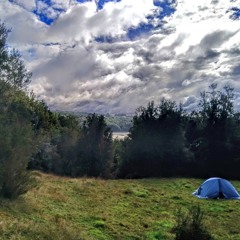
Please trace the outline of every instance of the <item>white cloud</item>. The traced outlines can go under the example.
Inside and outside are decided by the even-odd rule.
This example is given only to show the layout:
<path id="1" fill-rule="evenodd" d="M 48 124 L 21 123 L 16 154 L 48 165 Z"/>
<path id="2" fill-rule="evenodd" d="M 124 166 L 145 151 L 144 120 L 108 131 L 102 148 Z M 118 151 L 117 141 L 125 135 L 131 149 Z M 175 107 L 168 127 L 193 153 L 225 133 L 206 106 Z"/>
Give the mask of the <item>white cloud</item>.
<path id="1" fill-rule="evenodd" d="M 79 41 L 81 40 L 87 43 L 97 36 L 102 35 L 108 35 L 114 37 L 118 37 L 126 33 L 127 29 L 130 27 L 135 27 L 142 22 L 146 22 L 146 17 L 153 12 L 156 8 L 151 1 L 145 0 L 123 0 L 120 2 L 110 2 L 106 3 L 103 9 L 96 12 L 96 7 L 94 2 L 87 2 L 83 4 L 79 5 L 73 5 L 67 12 L 62 14 L 59 18 L 53 25 L 49 27 L 48 36 L 55 41 L 59 40 L 68 42 L 71 41 Z"/>
<path id="2" fill-rule="evenodd" d="M 13 3 L 20 6 L 25 9 L 29 11 L 31 11 L 35 9 L 36 5 L 36 1 L 34 0 L 13 0 Z"/>
<path id="3" fill-rule="evenodd" d="M 41 39 L 44 39 L 44 35 L 46 28 L 44 24 L 38 21 L 35 15 L 19 5 L 15 4 L 11 4 L 10 2 L 4 0 L 4 1 L 0 3 L 0 12 L 1 20 L 4 21 L 7 27 L 12 30 L 9 36 L 8 40 L 11 46 L 16 48 L 20 50 L 25 49 L 25 46 L 41 42 Z"/>

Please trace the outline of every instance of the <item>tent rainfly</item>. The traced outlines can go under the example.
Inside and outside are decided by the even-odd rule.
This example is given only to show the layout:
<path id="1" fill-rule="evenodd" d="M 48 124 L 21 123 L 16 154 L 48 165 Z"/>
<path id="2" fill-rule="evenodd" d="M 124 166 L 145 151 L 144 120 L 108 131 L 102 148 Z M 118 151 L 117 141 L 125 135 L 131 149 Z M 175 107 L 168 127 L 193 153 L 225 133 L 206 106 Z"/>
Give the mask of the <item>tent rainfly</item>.
<path id="1" fill-rule="evenodd" d="M 240 199 L 240 195 L 239 194 L 232 184 L 228 181 L 224 179 L 215 177 L 214 178 L 210 178 L 203 182 L 197 190 L 193 192 L 193 196 L 194 195 L 199 198 L 202 198 L 207 199 L 205 198 L 215 199 L 219 198 L 226 199 Z"/>

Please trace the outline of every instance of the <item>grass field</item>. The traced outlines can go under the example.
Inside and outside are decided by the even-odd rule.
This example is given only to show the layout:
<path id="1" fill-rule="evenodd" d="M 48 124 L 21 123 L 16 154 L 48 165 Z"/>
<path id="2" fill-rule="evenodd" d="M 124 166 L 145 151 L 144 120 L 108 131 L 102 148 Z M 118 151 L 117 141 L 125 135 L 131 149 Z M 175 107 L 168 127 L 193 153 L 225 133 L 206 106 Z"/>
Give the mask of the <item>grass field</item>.
<path id="1" fill-rule="evenodd" d="M 0 215 L 0 239 L 29 239 L 33 240 L 38 239 L 51 239 L 55 240 L 60 239 L 69 240 L 73 239 L 94 240 L 117 239 L 121 240 L 140 239 L 146 239 L 150 240 L 159 239 L 174 239 L 174 235 L 171 230 L 175 224 L 178 209 L 186 210 L 191 206 L 200 205 L 205 214 L 205 224 L 216 240 L 240 240 L 240 201 L 234 200 L 201 200 L 194 197 L 191 194 L 199 185 L 204 180 L 198 179 L 154 179 L 132 180 L 104 180 L 84 178 L 80 179 L 73 179 L 44 174 L 36 171 L 37 186 L 29 192 L 18 199 L 13 201 L 1 200 Z M 236 181 L 232 181 L 233 185 L 240 191 L 240 182 Z"/>

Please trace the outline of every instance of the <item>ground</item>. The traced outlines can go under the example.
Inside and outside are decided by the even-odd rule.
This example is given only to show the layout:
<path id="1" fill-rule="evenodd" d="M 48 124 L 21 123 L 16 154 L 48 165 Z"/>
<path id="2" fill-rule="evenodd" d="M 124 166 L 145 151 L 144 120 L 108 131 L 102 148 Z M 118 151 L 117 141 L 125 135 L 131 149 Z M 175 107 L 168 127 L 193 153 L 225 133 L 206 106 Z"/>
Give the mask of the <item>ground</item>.
<path id="1" fill-rule="evenodd" d="M 205 214 L 205 224 L 207 228 L 217 240 L 240 240 L 240 229 L 238 225 L 240 221 L 240 201 L 236 200 L 206 200 L 195 198 L 191 193 L 199 186 L 203 179 L 185 179 L 181 178 L 163 179 L 117 180 L 106 180 L 86 178 L 75 179 L 56 176 L 39 172 L 33 172 L 37 180 L 37 185 L 30 191 L 15 201 L 1 200 L 0 217 L 0 239 L 51 239 L 53 240 L 58 239 L 109 240 L 116 239 L 123 240 L 144 239 L 149 240 L 160 239 L 169 240 L 174 239 L 174 234 L 172 230 L 176 222 L 176 214 L 180 208 L 184 213 L 189 207 L 199 205 Z M 231 181 L 236 188 L 240 189 L 240 181 Z"/>

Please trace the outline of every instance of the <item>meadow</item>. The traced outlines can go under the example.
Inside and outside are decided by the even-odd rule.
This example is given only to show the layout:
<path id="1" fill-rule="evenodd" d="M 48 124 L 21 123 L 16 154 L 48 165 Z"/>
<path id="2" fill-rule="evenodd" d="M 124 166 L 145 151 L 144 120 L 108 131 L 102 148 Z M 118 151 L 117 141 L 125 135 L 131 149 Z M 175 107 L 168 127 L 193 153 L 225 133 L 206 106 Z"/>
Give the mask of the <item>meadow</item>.
<path id="1" fill-rule="evenodd" d="M 160 239 L 169 240 L 174 239 L 174 234 L 172 230 L 176 223 L 176 216 L 179 209 L 184 212 L 192 206 L 200 206 L 205 215 L 205 219 L 204 223 L 215 239 L 220 240 L 240 240 L 240 230 L 239 226 L 240 218 L 240 201 L 234 200 L 202 200 L 190 195 L 199 185 L 204 179 L 190 179 L 182 178 L 160 179 L 120 180 L 106 180 L 91 178 L 81 178 L 77 179 L 61 177 L 49 174 L 38 172 L 34 172 L 36 180 L 36 186 L 30 191 L 16 200 L 12 201 L 2 199 L 0 202 L 0 239 L 35 239 L 44 239 L 53 240 L 58 239 L 71 240 L 105 240 L 118 239 L 125 240 L 142 239 L 151 240 Z M 236 188 L 240 190 L 240 181 L 231 181 Z"/>

